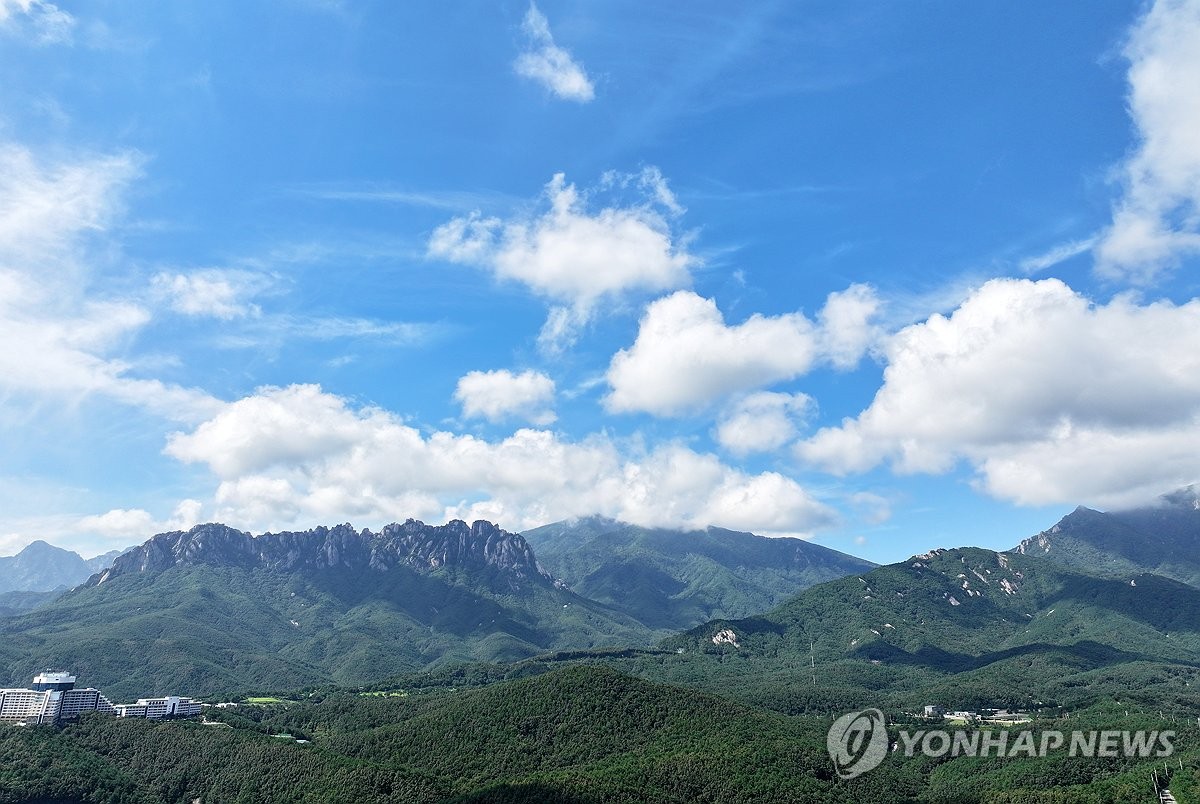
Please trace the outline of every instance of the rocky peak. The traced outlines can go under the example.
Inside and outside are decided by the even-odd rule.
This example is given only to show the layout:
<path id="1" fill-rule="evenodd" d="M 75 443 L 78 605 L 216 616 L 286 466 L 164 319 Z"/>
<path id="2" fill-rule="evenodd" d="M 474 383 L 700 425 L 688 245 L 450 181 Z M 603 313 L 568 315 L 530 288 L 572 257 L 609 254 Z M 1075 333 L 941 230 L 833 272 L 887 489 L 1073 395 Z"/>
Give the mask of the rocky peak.
<path id="1" fill-rule="evenodd" d="M 282 571 L 344 569 L 386 571 L 401 566 L 428 572 L 444 569 L 482 574 L 490 581 L 516 588 L 526 581 L 550 582 L 549 576 L 538 566 L 531 548 L 522 536 L 505 531 L 482 519 L 470 525 L 457 519 L 439 527 L 411 519 L 386 526 L 376 533 L 344 524 L 298 532 L 265 533 L 259 536 L 215 523 L 198 525 L 190 530 L 159 534 L 116 559 L 112 567 L 92 580 L 95 585 L 124 574 L 162 571 L 178 565 L 207 565 L 264 568 Z"/>
<path id="2" fill-rule="evenodd" d="M 432 569 L 445 566 L 477 570 L 490 567 L 507 570 L 519 577 L 549 576 L 537 565 L 532 549 L 522 536 L 506 532 L 490 522 L 479 520 L 468 526 L 463 520 L 453 520 L 443 526 L 432 526 L 410 519 L 404 523 L 385 526 L 377 537 L 378 542 L 372 556 L 372 565 L 387 565 L 389 560 Z"/>
<path id="3" fill-rule="evenodd" d="M 1018 554 L 1045 555 L 1053 549 L 1054 537 L 1064 534 L 1072 534 L 1089 533 L 1097 528 L 1108 527 L 1109 514 L 1082 506 L 1078 506 L 1048 529 L 1023 540 L 1012 550 Z"/>

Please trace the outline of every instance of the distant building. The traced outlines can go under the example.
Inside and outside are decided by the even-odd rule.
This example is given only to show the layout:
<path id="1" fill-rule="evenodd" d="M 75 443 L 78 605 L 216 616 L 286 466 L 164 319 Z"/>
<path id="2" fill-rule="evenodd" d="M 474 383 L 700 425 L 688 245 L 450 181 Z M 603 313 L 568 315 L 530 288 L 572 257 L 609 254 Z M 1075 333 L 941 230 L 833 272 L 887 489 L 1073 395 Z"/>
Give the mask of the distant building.
<path id="1" fill-rule="evenodd" d="M 0 722 L 34 725 L 74 719 L 85 712 L 95 711 L 125 717 L 140 717 L 154 719 L 195 716 L 201 714 L 201 703 L 190 698 L 175 696 L 139 699 L 135 704 L 114 705 L 103 693 L 93 688 L 75 689 L 76 677 L 67 672 L 48 670 L 35 676 L 30 688 L 0 688 Z"/>
<path id="2" fill-rule="evenodd" d="M 75 689 L 76 678 L 68 673 L 59 671 L 46 671 L 35 676 L 30 689 L 0 689 L 0 722 L 21 723 L 32 725 L 76 718 L 84 711 L 98 711 L 115 714 L 117 709 L 99 690 L 92 688 Z"/>
<path id="3" fill-rule="evenodd" d="M 941 718 L 945 712 L 944 708 L 938 705 L 926 705 L 924 708 L 924 717 L 929 718 Z"/>
<path id="4" fill-rule="evenodd" d="M 978 713 L 971 711 L 952 711 L 954 712 L 945 713 L 943 717 L 947 720 L 956 721 L 962 721 L 968 723 L 976 722 L 979 718 Z"/>
<path id="5" fill-rule="evenodd" d="M 201 714 L 202 704 L 190 698 L 175 696 L 167 696 L 158 698 L 140 699 L 135 704 L 122 704 L 116 706 L 116 714 L 121 717 L 139 717 L 151 719 L 159 719 L 177 717 L 189 717 Z"/>

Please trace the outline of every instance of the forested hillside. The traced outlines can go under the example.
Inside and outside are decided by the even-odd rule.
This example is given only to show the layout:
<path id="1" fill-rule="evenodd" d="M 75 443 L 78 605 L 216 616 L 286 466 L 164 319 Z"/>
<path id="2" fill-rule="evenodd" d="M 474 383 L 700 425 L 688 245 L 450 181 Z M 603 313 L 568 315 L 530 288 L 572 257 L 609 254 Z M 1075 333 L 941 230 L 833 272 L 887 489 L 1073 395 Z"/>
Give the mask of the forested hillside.
<path id="1" fill-rule="evenodd" d="M 765 802 L 901 802 L 1143 804 L 1153 760 L 1115 758 L 1094 760 L 961 758 L 943 762 L 894 755 L 870 773 L 848 781 L 837 780 L 824 745 L 830 717 L 788 716 L 680 687 L 648 682 L 599 666 L 574 666 L 477 688 L 436 687 L 365 696 L 329 691 L 275 704 L 212 713 L 229 726 L 179 722 L 155 723 L 92 716 L 58 731 L 46 728 L 0 729 L 0 802 L 67 801 L 118 802 L 392 802 L 489 801 L 619 802 L 656 801 Z M 1185 770 L 1176 772 L 1181 790 L 1196 766 L 1195 728 L 1168 716 L 1131 713 L 1128 717 L 1098 708 L 1074 714 L 1072 728 L 1112 727 L 1157 728 L 1170 721 L 1192 745 L 1177 758 Z"/>
<path id="2" fill-rule="evenodd" d="M 714 618 L 742 617 L 766 611 L 811 585 L 871 569 L 875 564 L 800 539 L 770 538 L 713 527 L 692 531 L 642 527 L 602 517 L 585 517 L 552 524 L 522 533 L 535 550 L 539 562 L 556 577 L 565 580 L 573 591 L 616 609 L 651 628 L 680 631 Z"/>

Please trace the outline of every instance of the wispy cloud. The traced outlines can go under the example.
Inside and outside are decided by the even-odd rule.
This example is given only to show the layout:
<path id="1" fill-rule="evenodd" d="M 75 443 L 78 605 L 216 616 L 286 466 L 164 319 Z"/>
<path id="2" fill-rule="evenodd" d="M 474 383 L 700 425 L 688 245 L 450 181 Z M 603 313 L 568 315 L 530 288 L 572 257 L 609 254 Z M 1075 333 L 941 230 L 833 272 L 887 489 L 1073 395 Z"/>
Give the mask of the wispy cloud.
<path id="1" fill-rule="evenodd" d="M 43 0 L 0 0 L 0 31 L 12 31 L 16 33 L 33 32 L 32 42 L 41 45 L 71 43 L 76 22 L 74 17 L 54 4 Z"/>
<path id="2" fill-rule="evenodd" d="M 451 211 L 467 211 L 478 208 L 512 204 L 516 200 L 513 196 L 500 192 L 478 191 L 459 191 L 415 190 L 377 183 L 348 184 L 295 184 L 284 189 L 288 195 L 325 201 L 394 204 Z"/>
<path id="3" fill-rule="evenodd" d="M 219 402 L 199 389 L 185 388 L 134 375 L 132 363 L 116 355 L 151 321 L 151 313 L 139 301 L 112 297 L 89 288 L 97 274 L 95 264 L 113 244 L 105 236 L 122 212 L 124 189 L 139 171 L 140 158 L 135 154 L 77 158 L 53 163 L 40 160 L 29 150 L 15 145 L 0 145 L 0 344 L 0 391 L 36 399 L 55 398 L 69 402 L 95 393 L 175 420 L 188 421 L 211 414 Z"/>
<path id="4" fill-rule="evenodd" d="M 568 51 L 556 45 L 550 30 L 548 20 L 532 2 L 523 21 L 522 28 L 527 38 L 527 49 L 520 54 L 514 63 L 514 69 L 518 75 L 536 81 L 561 99 L 585 103 L 595 99 L 594 86 L 581 65 L 576 62 Z"/>
<path id="5" fill-rule="evenodd" d="M 237 349 L 248 348 L 258 349 L 267 348 L 278 349 L 290 342 L 327 342 L 341 340 L 368 340 L 395 346 L 408 346 L 426 342 L 442 334 L 446 329 L 444 324 L 423 322 L 401 322 L 352 317 L 303 316 L 290 314 L 263 315 L 243 321 L 236 331 L 226 331 L 217 336 L 216 345 L 223 348 Z"/>
<path id="6" fill-rule="evenodd" d="M 260 307 L 249 299 L 270 285 L 273 281 L 269 276 L 251 271 L 223 269 L 207 269 L 186 273 L 161 272 L 152 279 L 152 292 L 167 303 L 175 312 L 194 317 L 210 317 L 226 320 L 262 314 Z"/>
<path id="7" fill-rule="evenodd" d="M 1022 259 L 1018 264 L 1019 271 L 1027 275 L 1038 273 L 1089 251 L 1094 248 L 1099 239 L 1097 235 L 1059 244 L 1043 253 Z"/>

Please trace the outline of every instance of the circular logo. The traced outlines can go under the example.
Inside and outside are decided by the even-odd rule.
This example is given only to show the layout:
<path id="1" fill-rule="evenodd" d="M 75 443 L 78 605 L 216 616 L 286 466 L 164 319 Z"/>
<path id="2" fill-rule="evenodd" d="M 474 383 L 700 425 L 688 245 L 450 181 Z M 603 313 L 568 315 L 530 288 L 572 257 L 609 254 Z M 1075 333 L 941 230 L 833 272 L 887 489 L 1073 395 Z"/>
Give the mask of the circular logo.
<path id="1" fill-rule="evenodd" d="M 889 742 L 884 714 L 880 710 L 872 708 L 844 715 L 835 721 L 828 732 L 827 747 L 840 779 L 850 779 L 876 768 L 888 754 Z"/>

